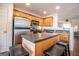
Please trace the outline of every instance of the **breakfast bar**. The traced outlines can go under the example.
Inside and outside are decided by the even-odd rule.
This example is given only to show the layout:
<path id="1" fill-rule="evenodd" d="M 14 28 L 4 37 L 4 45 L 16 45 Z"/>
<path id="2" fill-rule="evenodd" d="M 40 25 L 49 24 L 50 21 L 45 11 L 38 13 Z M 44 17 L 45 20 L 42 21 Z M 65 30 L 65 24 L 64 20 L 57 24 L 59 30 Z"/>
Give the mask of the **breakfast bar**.
<path id="1" fill-rule="evenodd" d="M 59 41 L 59 35 L 61 34 L 57 33 L 36 33 L 36 34 L 29 32 L 31 33 L 28 33 L 24 35 L 22 35 L 22 44 L 25 49 L 29 49 L 31 53 L 32 56 L 43 56 L 43 54 L 44 50 L 48 49 L 50 47 L 55 44 L 55 43 Z"/>

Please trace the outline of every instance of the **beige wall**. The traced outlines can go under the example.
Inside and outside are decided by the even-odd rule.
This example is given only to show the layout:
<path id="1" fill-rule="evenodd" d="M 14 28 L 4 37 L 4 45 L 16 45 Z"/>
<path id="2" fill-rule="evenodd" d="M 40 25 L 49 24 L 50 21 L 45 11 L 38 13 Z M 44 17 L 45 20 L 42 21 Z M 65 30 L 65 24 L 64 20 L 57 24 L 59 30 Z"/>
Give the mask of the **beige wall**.
<path id="1" fill-rule="evenodd" d="M 0 52 L 8 51 L 10 46 L 12 45 L 12 21 L 13 17 L 12 19 L 13 15 L 13 4 L 9 3 L 5 3 L 7 4 L 3 3 L 1 4 L 0 5 Z"/>

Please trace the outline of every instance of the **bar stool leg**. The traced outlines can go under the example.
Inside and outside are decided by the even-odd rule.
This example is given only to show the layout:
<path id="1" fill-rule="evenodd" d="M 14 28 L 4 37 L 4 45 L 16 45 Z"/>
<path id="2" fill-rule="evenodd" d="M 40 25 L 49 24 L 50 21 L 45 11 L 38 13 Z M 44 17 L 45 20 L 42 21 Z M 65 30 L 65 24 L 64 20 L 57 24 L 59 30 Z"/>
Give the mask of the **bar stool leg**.
<path id="1" fill-rule="evenodd" d="M 67 51 L 65 46 L 65 56 L 67 56 Z"/>
<path id="2" fill-rule="evenodd" d="M 70 52 L 69 45 L 68 46 L 68 54 L 70 57 Z"/>

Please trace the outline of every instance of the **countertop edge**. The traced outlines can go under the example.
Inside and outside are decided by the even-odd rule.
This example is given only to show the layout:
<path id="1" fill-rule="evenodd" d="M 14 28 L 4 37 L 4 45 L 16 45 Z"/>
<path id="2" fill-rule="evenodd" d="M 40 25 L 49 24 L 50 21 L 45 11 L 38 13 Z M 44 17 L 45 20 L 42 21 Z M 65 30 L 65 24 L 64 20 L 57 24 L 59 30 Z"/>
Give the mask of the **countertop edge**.
<path id="1" fill-rule="evenodd" d="M 58 34 L 52 35 L 48 37 L 44 38 L 39 39 L 41 40 L 36 41 L 32 41 L 28 39 L 30 41 L 33 43 L 35 43 L 46 40 L 50 38 L 56 37 L 56 36 L 60 35 L 59 32 Z M 27 39 L 23 37 L 23 35 L 20 36 L 25 39 Z"/>

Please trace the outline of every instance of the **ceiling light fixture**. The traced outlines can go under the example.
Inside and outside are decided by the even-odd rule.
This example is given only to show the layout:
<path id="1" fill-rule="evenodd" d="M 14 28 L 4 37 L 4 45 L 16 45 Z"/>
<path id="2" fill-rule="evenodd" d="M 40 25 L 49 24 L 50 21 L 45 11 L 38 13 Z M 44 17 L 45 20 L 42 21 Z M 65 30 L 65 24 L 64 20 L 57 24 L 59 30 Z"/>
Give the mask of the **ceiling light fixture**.
<path id="1" fill-rule="evenodd" d="M 56 6 L 56 10 L 59 10 L 60 8 L 60 6 Z"/>
<path id="2" fill-rule="evenodd" d="M 31 3 L 26 3 L 27 6 L 31 5 L 29 4 Z"/>
<path id="3" fill-rule="evenodd" d="M 67 18 L 63 24 L 63 28 L 66 29 L 70 29 L 71 27 L 71 21 L 70 23 L 68 19 Z"/>
<path id="4" fill-rule="evenodd" d="M 47 12 L 45 11 L 42 12 L 45 14 L 47 14 Z"/>
<path id="5" fill-rule="evenodd" d="M 74 32 L 75 31 L 78 29 L 78 25 L 77 24 L 74 28 Z"/>

